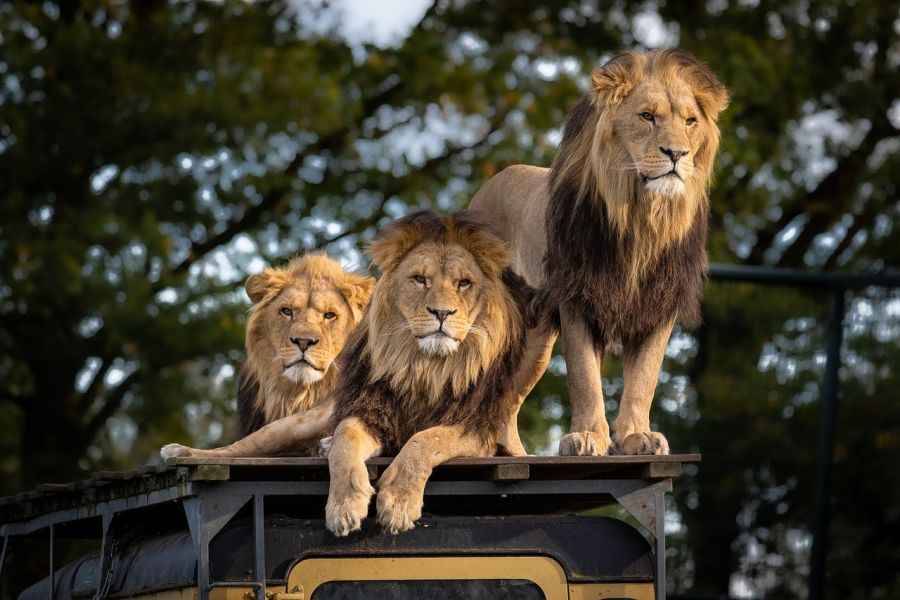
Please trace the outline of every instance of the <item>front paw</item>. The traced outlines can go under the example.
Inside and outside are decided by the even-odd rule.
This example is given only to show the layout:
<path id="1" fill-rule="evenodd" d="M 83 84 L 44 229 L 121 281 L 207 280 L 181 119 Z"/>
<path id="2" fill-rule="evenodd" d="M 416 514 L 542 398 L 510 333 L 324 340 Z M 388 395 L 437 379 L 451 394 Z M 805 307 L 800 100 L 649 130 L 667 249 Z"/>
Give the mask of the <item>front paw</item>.
<path id="1" fill-rule="evenodd" d="M 189 457 L 193 455 L 193 449 L 176 443 L 171 443 L 164 446 L 160 449 L 160 454 L 163 459 L 185 457 Z"/>
<path id="2" fill-rule="evenodd" d="M 327 529 L 338 537 L 343 537 L 360 529 L 362 520 L 367 516 L 369 502 L 374 490 L 370 485 L 367 490 L 359 491 L 352 491 L 343 495 L 336 494 L 334 500 L 330 494 L 326 507 L 325 521 Z"/>
<path id="3" fill-rule="evenodd" d="M 421 491 L 413 489 L 404 489 L 397 485 L 382 487 L 377 496 L 377 516 L 379 524 L 389 533 L 394 535 L 414 528 L 415 523 L 421 516 L 423 504 L 423 496 Z"/>
<path id="4" fill-rule="evenodd" d="M 621 440 L 617 440 L 616 447 L 619 454 L 626 455 L 668 455 L 670 452 L 668 443 L 666 439 L 661 433 L 655 432 L 642 432 L 629 434 Z"/>
<path id="5" fill-rule="evenodd" d="M 423 505 L 424 481 L 420 483 L 416 477 L 409 471 L 401 471 L 398 458 L 383 473 L 378 483 L 379 491 L 376 499 L 378 523 L 388 532 L 393 535 L 414 528 L 414 521 L 420 518 Z"/>
<path id="6" fill-rule="evenodd" d="M 602 456 L 607 454 L 611 446 L 611 442 L 608 436 L 593 432 L 573 432 L 564 436 L 560 441 L 559 450 L 559 454 L 563 456 Z"/>

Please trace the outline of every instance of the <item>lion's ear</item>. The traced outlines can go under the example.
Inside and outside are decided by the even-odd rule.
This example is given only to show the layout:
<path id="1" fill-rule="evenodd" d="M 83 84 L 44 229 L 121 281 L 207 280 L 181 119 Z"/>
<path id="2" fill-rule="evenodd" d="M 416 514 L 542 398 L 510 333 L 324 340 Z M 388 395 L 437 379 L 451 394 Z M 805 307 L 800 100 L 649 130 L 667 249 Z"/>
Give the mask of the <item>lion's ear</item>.
<path id="1" fill-rule="evenodd" d="M 359 321 L 369 302 L 376 280 L 372 277 L 347 273 L 340 285 L 340 289 L 341 293 L 350 306 L 353 312 L 355 320 Z"/>
<path id="2" fill-rule="evenodd" d="M 265 270 L 264 272 L 252 275 L 247 279 L 244 286 L 247 294 L 253 304 L 259 303 L 266 295 L 269 289 L 269 278 L 268 274 Z"/>
<path id="3" fill-rule="evenodd" d="M 591 75 L 593 91 L 599 103 L 605 106 L 613 106 L 624 100 L 633 89 L 636 78 L 635 74 L 638 57 L 633 53 L 623 53 L 611 59 L 602 66 L 593 70 Z"/>
<path id="4" fill-rule="evenodd" d="M 262 272 L 251 276 L 245 282 L 245 289 L 252 303 L 256 304 L 265 299 L 269 293 L 281 291 L 290 283 L 291 277 L 290 273 L 283 269 L 269 267 Z"/>
<path id="5" fill-rule="evenodd" d="M 411 218 L 417 215 L 411 215 L 395 221 L 389 225 L 374 239 L 368 244 L 366 249 L 376 267 L 383 273 L 390 271 L 396 267 L 407 253 L 421 241 L 423 236 L 417 222 Z"/>
<path id="6" fill-rule="evenodd" d="M 713 121 L 717 120 L 718 116 L 729 105 L 729 95 L 725 86 L 718 81 L 713 75 L 709 78 L 703 80 L 703 84 L 698 87 L 695 93 L 696 100 L 702 111 L 710 117 Z"/>

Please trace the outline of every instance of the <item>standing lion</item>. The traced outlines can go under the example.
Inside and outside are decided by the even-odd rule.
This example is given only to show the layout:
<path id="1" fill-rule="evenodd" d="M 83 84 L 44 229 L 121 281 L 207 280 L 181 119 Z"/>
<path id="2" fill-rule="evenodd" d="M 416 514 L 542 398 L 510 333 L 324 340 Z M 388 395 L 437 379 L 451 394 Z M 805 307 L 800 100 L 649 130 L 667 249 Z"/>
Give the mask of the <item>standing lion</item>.
<path id="1" fill-rule="evenodd" d="M 560 441 L 560 455 L 603 455 L 613 448 L 621 454 L 668 454 L 668 443 L 662 434 L 650 430 L 649 412 L 668 337 L 676 321 L 689 324 L 699 321 L 700 302 L 707 269 L 708 189 L 719 141 L 717 118 L 729 101 L 726 89 L 706 66 L 681 49 L 646 52 L 625 52 L 592 72 L 591 89 L 568 115 L 559 153 L 550 169 L 521 165 L 509 167 L 486 183 L 469 206 L 486 213 L 510 246 L 514 269 L 532 286 L 543 288 L 534 306 L 545 318 L 539 328 L 529 331 L 525 384 L 518 390 L 521 403 L 545 369 L 558 332 L 548 316 L 557 313 L 565 351 L 572 416 L 570 432 Z M 622 345 L 625 385 L 611 440 L 605 415 L 601 381 L 601 365 L 605 349 L 612 345 Z"/>

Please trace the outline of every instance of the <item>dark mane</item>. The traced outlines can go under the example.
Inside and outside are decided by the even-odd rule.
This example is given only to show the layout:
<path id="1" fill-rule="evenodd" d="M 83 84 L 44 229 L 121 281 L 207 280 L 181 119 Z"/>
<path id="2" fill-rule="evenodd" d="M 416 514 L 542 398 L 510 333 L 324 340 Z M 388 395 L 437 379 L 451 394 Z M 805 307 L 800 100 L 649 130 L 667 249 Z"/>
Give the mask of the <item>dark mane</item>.
<path id="1" fill-rule="evenodd" d="M 636 293 L 629 293 L 628 269 L 633 239 L 626 235 L 621 240 L 615 232 L 608 216 L 605 202 L 590 187 L 583 193 L 573 171 L 564 172 L 561 167 L 571 159 L 579 136 L 584 127 L 590 127 L 591 99 L 586 96 L 570 113 L 558 155 L 552 166 L 548 184 L 549 200 L 546 211 L 548 245 L 544 259 L 545 281 L 532 309 L 541 317 L 550 318 L 562 303 L 568 302 L 585 318 L 591 329 L 595 345 L 600 349 L 613 342 L 640 342 L 663 323 L 674 317 L 683 324 L 697 324 L 700 319 L 700 304 L 707 271 L 707 254 L 708 208 L 704 202 L 697 210 L 690 228 L 682 239 L 669 245 L 641 275 Z"/>

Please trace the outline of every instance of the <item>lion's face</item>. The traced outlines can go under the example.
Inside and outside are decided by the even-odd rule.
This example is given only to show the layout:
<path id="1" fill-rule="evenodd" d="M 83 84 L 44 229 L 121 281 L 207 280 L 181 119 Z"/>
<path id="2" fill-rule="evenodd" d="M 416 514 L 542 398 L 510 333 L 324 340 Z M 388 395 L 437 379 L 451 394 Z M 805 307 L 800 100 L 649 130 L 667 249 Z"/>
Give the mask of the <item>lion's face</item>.
<path id="1" fill-rule="evenodd" d="M 313 384 L 321 379 L 343 346 L 348 332 L 347 323 L 353 324 L 352 315 L 347 303 L 332 282 L 322 279 L 298 282 L 282 291 L 265 309 L 267 325 L 268 341 L 285 377 L 294 382 Z"/>
<path id="2" fill-rule="evenodd" d="M 461 246 L 424 243 L 409 253 L 401 262 L 392 276 L 391 292 L 399 312 L 406 321 L 409 333 L 415 338 L 419 348 L 428 355 L 445 355 L 455 352 L 469 333 L 479 313 L 478 302 L 484 276 L 473 256 Z"/>
<path id="3" fill-rule="evenodd" d="M 695 195 L 703 191 L 708 183 L 719 138 L 716 118 L 727 103 L 727 92 L 707 68 L 685 52 L 674 50 L 647 54 L 628 53 L 620 56 L 593 72 L 592 79 L 596 101 L 607 115 L 602 124 L 606 151 L 604 157 L 609 167 L 630 174 L 638 188 L 665 198 Z"/>
<path id="4" fill-rule="evenodd" d="M 309 255 L 293 262 L 286 269 L 269 269 L 248 279 L 245 287 L 254 304 L 248 329 L 247 343 L 248 357 L 271 377 L 280 378 L 294 384 L 311 385 L 323 379 L 335 359 L 342 349 L 351 330 L 359 322 L 374 284 L 374 279 L 344 272 L 338 263 L 320 255 Z"/>
<path id="5" fill-rule="evenodd" d="M 503 270 L 510 264 L 505 245 L 477 216 L 469 213 L 441 216 L 430 213 L 416 213 L 390 224 L 369 246 L 369 252 L 382 275 L 373 293 L 366 324 L 368 352 L 371 357 L 373 380 L 386 379 L 396 390 L 433 401 L 440 397 L 449 382 L 454 394 L 460 394 L 487 369 L 506 346 L 523 317 L 503 279 Z"/>
<path id="6" fill-rule="evenodd" d="M 619 106 L 613 118 L 614 135 L 623 144 L 625 164 L 621 168 L 631 168 L 646 190 L 668 197 L 676 197 L 685 193 L 687 182 L 695 178 L 694 160 L 699 146 L 708 137 L 704 131 L 705 125 L 701 121 L 701 112 L 688 85 L 681 79 L 667 82 L 658 78 L 641 81 L 637 87 Z"/>

